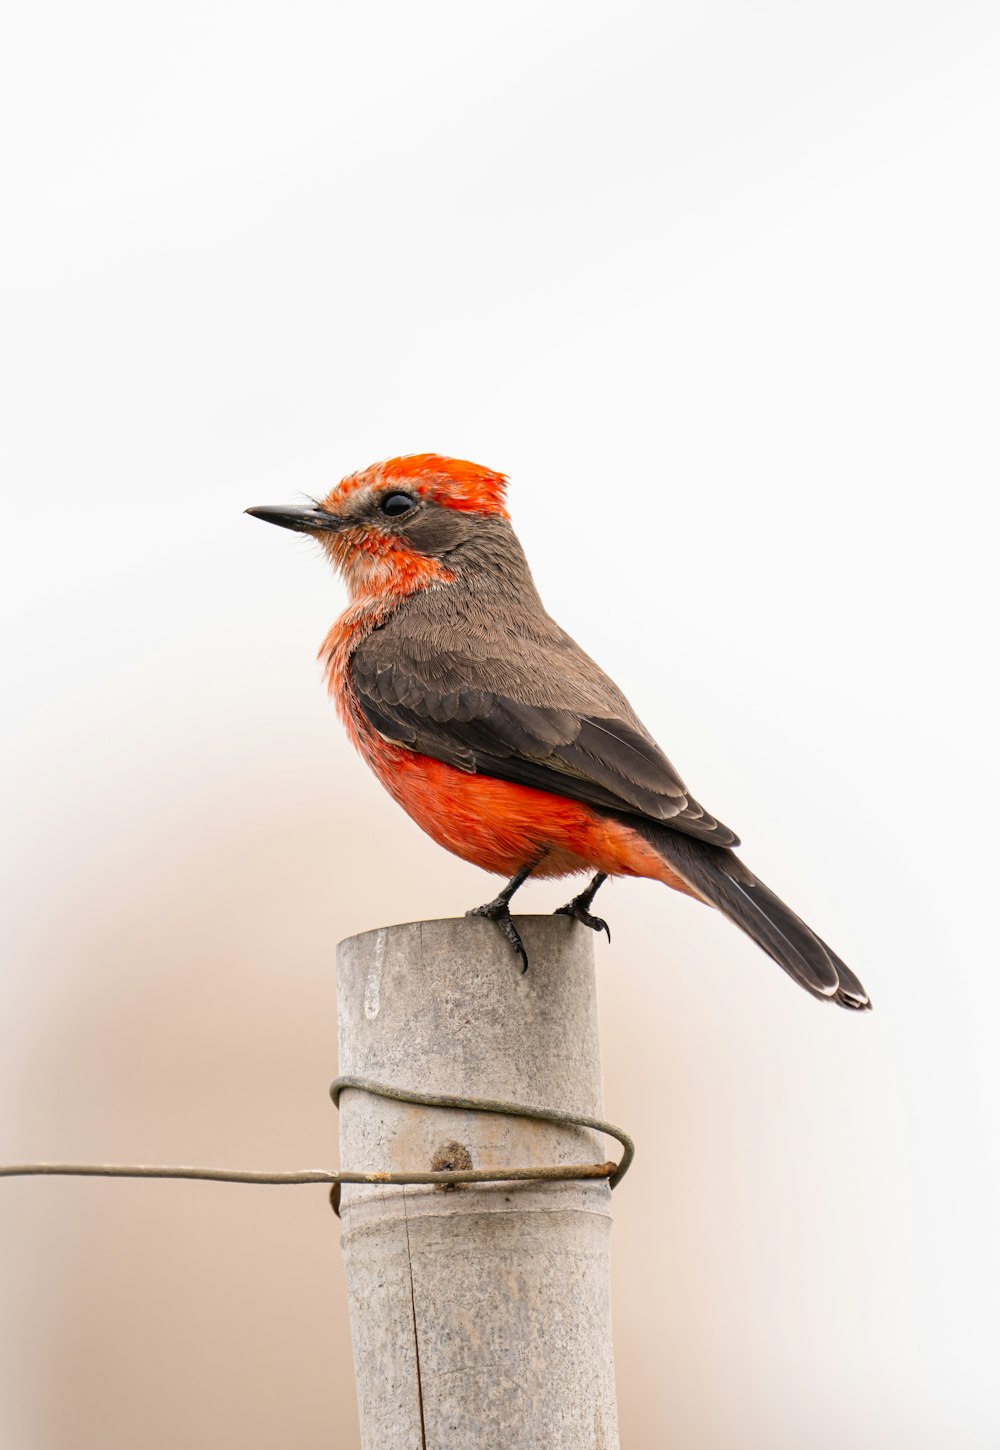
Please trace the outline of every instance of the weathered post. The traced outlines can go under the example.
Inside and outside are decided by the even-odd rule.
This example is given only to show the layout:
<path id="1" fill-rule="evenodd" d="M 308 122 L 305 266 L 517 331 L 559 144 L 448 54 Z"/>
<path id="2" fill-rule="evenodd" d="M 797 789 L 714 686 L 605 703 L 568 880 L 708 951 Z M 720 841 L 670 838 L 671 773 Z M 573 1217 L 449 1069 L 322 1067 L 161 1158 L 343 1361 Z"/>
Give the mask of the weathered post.
<path id="1" fill-rule="evenodd" d="M 343 1251 L 348 1285 L 363 1450 L 618 1450 L 610 1309 L 610 1192 L 606 1181 L 545 1181 L 458 1186 L 345 1186 L 341 1202 Z M 596 1118 L 603 1112 L 592 935 L 564 916 L 517 918 L 531 964 L 526 976 L 494 924 L 477 918 L 422 922 L 373 930 L 342 942 L 337 952 L 340 1073 L 425 1093 L 492 1099 Z M 603 1139 L 588 1129 L 485 1113 L 400 1103 L 348 1087 L 340 1094 L 342 1167 L 389 1172 L 601 1163 L 608 1155 Z"/>

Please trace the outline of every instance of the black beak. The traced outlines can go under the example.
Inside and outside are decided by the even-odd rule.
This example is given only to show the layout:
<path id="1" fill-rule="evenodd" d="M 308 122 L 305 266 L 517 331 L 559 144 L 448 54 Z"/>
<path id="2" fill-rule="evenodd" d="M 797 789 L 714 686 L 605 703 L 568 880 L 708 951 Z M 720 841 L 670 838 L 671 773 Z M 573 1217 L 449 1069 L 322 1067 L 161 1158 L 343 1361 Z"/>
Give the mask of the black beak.
<path id="1" fill-rule="evenodd" d="M 317 506 L 258 506 L 245 509 L 246 513 L 269 523 L 293 530 L 306 532 L 335 531 L 343 527 L 343 520 Z"/>

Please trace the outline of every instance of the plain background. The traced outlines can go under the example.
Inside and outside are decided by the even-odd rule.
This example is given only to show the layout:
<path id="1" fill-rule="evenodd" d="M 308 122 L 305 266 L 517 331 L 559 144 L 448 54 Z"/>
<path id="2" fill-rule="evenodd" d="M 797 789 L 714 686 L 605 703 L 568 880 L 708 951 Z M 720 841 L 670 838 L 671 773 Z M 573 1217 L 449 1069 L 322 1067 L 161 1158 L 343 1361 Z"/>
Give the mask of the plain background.
<path id="1" fill-rule="evenodd" d="M 635 1132 L 640 1157 L 615 1202 L 615 1319 L 623 1443 L 636 1450 L 986 1448 L 997 1446 L 997 1104 L 995 574 L 998 361 L 998 11 L 993 3 L 376 5 L 205 3 L 23 5 L 8 12 L 0 59 L 3 528 L 3 968 L 0 983 L 0 1157 L 181 1161 L 278 1168 L 334 1161 L 334 943 L 382 922 L 461 913 L 494 885 L 420 836 L 350 753 L 325 697 L 313 654 L 344 596 L 310 544 L 241 516 L 242 507 L 323 493 L 344 473 L 396 452 L 439 449 L 509 472 L 512 510 L 548 608 L 621 683 L 699 797 L 744 836 L 744 857 L 855 965 L 877 1006 L 862 1020 L 808 999 L 726 922 L 651 883 L 615 883 L 602 898 L 615 944 L 598 946 L 608 1115 Z M 352 1367 L 335 1223 L 321 1190 L 17 1180 L 0 1187 L 0 1443 L 12 1450 L 356 1446 Z M 528 888 L 525 909 L 549 910 L 569 894 L 561 883 Z"/>

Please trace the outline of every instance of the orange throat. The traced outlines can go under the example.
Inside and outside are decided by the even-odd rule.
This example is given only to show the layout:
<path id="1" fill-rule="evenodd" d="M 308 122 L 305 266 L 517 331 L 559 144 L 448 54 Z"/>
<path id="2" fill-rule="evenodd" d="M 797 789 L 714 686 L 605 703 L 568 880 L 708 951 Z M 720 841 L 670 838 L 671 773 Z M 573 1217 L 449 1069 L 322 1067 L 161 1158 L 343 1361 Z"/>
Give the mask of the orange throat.
<path id="1" fill-rule="evenodd" d="M 349 670 L 351 656 L 365 638 L 384 623 L 409 596 L 421 590 L 450 582 L 453 576 L 437 561 L 406 551 L 390 548 L 372 549 L 359 553 L 349 535 L 353 530 L 334 537 L 328 550 L 351 590 L 351 602 L 334 623 L 323 640 L 318 657 L 323 662 L 328 692 L 335 702 L 339 716 L 353 744 L 375 769 L 364 743 L 368 735 L 380 740 L 360 711 L 351 688 Z"/>

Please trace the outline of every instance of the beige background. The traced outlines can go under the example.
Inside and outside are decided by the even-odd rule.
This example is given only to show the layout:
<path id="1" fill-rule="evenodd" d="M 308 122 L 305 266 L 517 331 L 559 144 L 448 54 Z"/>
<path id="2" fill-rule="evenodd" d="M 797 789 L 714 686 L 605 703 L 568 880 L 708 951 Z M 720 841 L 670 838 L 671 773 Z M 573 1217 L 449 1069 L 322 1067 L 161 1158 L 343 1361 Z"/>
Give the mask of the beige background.
<path id="1" fill-rule="evenodd" d="M 743 834 L 746 858 L 856 966 L 878 1009 L 863 1021 L 813 1003 L 724 921 L 650 883 L 617 883 L 602 896 L 615 944 L 598 946 L 608 1114 L 634 1131 L 640 1156 L 614 1207 L 616 1337 L 624 1444 L 690 1450 L 893 1450 L 1000 1444 L 995 1368 L 997 1261 L 994 614 L 997 367 L 997 12 L 986 4 L 574 6 L 23 6 L 0 50 L 3 228 L 3 957 L 0 985 L 0 1155 L 293 1167 L 334 1161 L 334 943 L 376 923 L 462 912 L 493 885 L 419 836 L 347 751 L 312 657 L 343 596 L 309 544 L 240 517 L 243 506 L 322 492 L 342 473 L 397 451 L 437 447 L 509 471 L 513 512 L 550 610 L 619 680 L 701 799 Z M 321 1190 L 31 1181 L 0 1186 L 0 1444 L 13 1450 L 85 1450 L 356 1445 L 352 1371 L 335 1223 Z M 547 911 L 568 893 L 557 883 L 527 889 L 525 908 Z"/>

